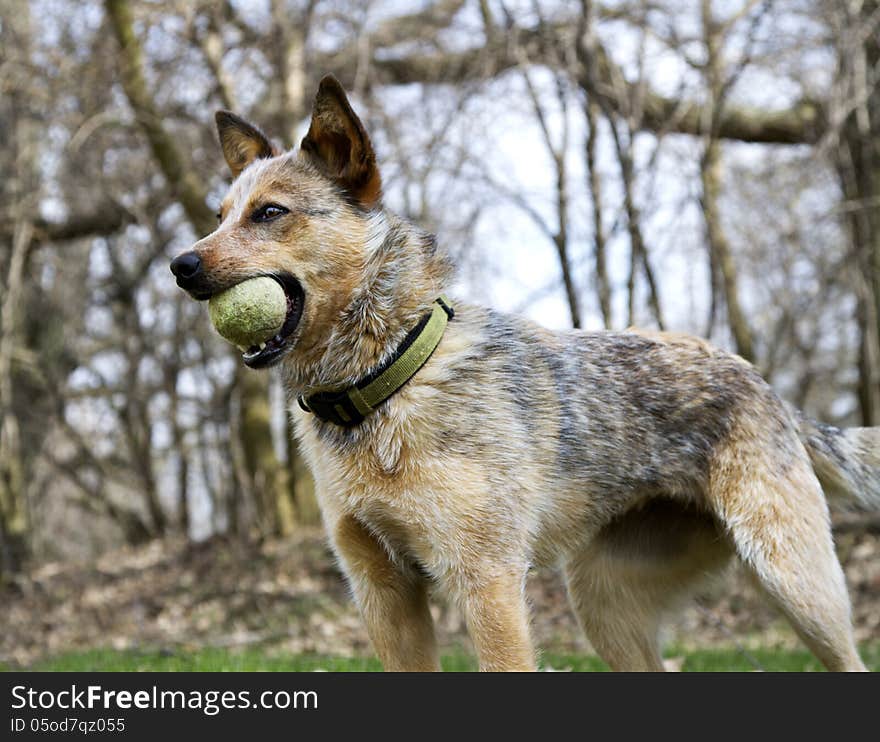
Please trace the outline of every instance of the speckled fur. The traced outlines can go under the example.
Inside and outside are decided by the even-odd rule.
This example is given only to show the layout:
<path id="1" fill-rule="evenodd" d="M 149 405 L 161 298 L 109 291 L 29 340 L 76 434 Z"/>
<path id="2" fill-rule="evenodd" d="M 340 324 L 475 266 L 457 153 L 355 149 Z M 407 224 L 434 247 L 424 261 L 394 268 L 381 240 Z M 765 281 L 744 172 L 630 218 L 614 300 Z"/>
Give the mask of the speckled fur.
<path id="1" fill-rule="evenodd" d="M 431 590 L 444 590 L 461 604 L 483 670 L 523 670 L 535 668 L 523 583 L 531 565 L 560 563 L 565 571 L 573 605 L 593 646 L 617 670 L 661 670 L 657 636 L 660 620 L 736 555 L 829 669 L 864 669 L 852 641 L 848 595 L 833 548 L 826 502 L 813 465 L 839 495 L 859 485 L 875 504 L 878 490 L 877 429 L 853 434 L 813 425 L 787 410 L 751 365 L 689 336 L 647 332 L 552 332 L 521 318 L 455 301 L 456 314 L 434 355 L 410 382 L 358 427 L 344 430 L 293 407 L 298 438 L 315 478 L 326 529 L 376 648 L 387 670 L 437 670 L 437 652 L 428 601 Z M 318 94 L 312 132 L 334 132 L 333 143 L 311 142 L 298 152 L 277 154 L 262 141 L 233 151 L 265 153 L 245 164 L 224 202 L 222 225 L 196 246 L 216 289 L 260 272 L 287 271 L 297 276 L 305 291 L 305 313 L 281 370 L 290 394 L 350 385 L 388 357 L 451 279 L 450 265 L 431 237 L 382 209 L 371 146 L 337 84 L 325 80 Z M 254 205 L 270 199 L 291 208 L 292 218 L 268 227 L 249 224 L 246 216 Z M 337 140 L 350 137 L 352 164 Z M 338 147 L 324 162 L 315 153 Z"/>

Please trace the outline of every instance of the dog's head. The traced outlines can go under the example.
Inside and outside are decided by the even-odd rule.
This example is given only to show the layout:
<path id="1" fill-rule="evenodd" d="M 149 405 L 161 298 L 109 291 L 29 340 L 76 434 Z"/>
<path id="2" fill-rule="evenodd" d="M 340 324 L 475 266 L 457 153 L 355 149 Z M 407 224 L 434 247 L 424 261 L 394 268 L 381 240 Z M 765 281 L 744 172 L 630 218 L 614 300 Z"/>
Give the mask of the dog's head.
<path id="1" fill-rule="evenodd" d="M 332 329 L 329 325 L 351 299 L 363 274 L 368 251 L 380 216 L 381 181 L 370 139 L 337 80 L 329 75 L 320 82 L 310 125 L 298 151 L 279 152 L 259 129 L 230 112 L 217 112 L 216 119 L 222 151 L 235 179 L 218 212 L 219 227 L 170 263 L 178 285 L 202 301 L 248 278 L 267 274 L 279 281 L 288 298 L 288 315 L 280 332 L 261 349 L 250 349 L 242 358 L 253 369 L 275 364 L 295 346 L 305 351 L 318 346 Z"/>

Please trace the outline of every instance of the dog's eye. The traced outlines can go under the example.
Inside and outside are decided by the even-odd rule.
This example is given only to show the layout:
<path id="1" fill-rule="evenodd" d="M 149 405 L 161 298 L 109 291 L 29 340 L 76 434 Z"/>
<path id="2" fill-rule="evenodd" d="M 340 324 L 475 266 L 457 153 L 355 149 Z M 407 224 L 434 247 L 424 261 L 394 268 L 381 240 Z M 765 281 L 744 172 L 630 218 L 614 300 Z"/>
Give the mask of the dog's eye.
<path id="1" fill-rule="evenodd" d="M 288 213 L 288 209 L 285 208 L 276 204 L 266 204 L 256 209 L 251 216 L 251 220 L 255 222 L 266 222 L 274 219 L 284 214 Z"/>

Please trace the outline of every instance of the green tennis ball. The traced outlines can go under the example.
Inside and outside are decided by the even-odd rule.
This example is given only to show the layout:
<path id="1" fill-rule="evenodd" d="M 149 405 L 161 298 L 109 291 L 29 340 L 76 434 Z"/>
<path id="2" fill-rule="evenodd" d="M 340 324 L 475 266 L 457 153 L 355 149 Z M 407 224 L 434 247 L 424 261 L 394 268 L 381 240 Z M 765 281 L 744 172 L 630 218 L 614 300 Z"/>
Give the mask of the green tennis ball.
<path id="1" fill-rule="evenodd" d="M 284 291 L 278 281 L 266 276 L 262 276 L 244 281 L 212 297 L 209 302 L 209 313 L 212 324 L 223 338 L 236 345 L 246 348 L 259 345 L 269 340 L 281 329 L 287 315 L 287 299 Z"/>

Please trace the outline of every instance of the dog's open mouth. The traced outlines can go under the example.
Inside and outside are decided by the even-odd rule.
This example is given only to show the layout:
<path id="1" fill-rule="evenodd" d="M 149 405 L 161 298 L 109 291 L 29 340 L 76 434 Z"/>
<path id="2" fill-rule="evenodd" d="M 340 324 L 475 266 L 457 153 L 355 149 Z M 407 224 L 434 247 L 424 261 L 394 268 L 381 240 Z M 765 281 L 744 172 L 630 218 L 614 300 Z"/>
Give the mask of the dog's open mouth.
<path id="1" fill-rule="evenodd" d="M 285 320 L 281 328 L 275 336 L 258 346 L 252 346 L 243 352 L 242 357 L 244 363 L 249 367 L 254 369 L 267 367 L 277 362 L 291 343 L 292 336 L 298 326 L 302 316 L 304 301 L 304 292 L 298 280 L 287 274 L 274 274 L 269 277 L 276 280 L 283 288 L 287 301 L 287 312 Z"/>

